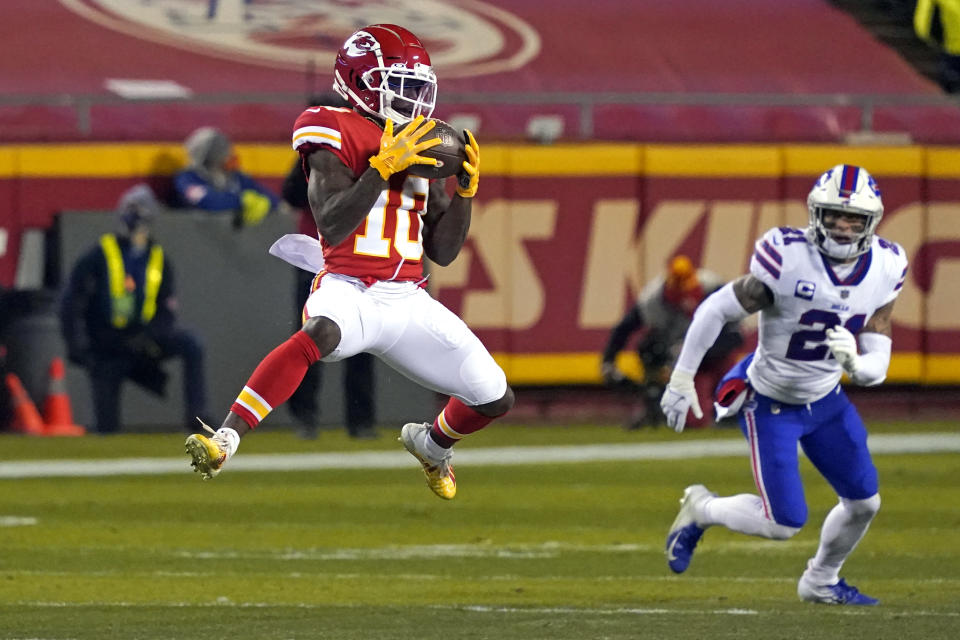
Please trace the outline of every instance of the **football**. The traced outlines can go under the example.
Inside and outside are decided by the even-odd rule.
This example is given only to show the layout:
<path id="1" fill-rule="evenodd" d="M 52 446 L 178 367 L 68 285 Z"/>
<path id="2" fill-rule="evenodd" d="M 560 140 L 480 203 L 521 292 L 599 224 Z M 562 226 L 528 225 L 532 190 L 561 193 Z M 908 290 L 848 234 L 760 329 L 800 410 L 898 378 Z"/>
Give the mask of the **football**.
<path id="1" fill-rule="evenodd" d="M 420 143 L 436 137 L 440 139 L 441 143 L 421 153 L 422 156 L 437 159 L 437 166 L 417 164 L 411 165 L 407 170 L 410 174 L 431 179 L 443 179 L 454 175 L 460 171 L 462 164 L 467 158 L 465 151 L 465 142 L 463 134 L 442 120 L 434 119 L 435 126 L 427 135 L 420 139 Z"/>

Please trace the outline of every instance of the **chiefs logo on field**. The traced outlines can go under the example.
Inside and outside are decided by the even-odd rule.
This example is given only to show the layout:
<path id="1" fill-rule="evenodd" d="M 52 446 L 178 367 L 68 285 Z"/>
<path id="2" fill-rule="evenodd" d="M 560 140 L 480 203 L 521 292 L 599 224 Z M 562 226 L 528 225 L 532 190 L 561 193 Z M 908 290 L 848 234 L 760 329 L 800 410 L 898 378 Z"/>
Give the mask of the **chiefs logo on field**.
<path id="1" fill-rule="evenodd" d="M 133 36 L 212 55 L 284 68 L 305 69 L 330 65 L 340 47 L 360 24 L 391 23 L 406 26 L 423 41 L 437 70 L 445 78 L 503 72 L 521 67 L 535 57 L 540 49 L 540 38 L 534 29 L 511 13 L 480 1 L 452 3 L 447 0 L 380 0 L 344 2 L 340 0 L 154 0 L 148 2 L 132 2 L 128 0 L 59 0 L 62 4 L 82 16 L 99 24 Z"/>

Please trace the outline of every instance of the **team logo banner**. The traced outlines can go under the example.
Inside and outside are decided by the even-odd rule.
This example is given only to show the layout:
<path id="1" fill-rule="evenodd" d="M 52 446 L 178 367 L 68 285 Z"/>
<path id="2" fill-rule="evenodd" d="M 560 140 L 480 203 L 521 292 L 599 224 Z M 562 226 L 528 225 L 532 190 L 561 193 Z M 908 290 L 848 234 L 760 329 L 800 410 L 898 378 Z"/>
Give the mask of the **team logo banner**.
<path id="1" fill-rule="evenodd" d="M 495 73 L 520 68 L 540 52 L 540 38 L 534 29 L 512 13 L 482 2 L 452 2 L 448 0 L 398 0 L 346 2 L 331 0 L 152 0 L 148 2 L 129 0 L 60 0 L 64 6 L 101 25 L 137 37 L 229 59 L 294 69 L 326 68 L 335 57 L 338 49 L 358 27 L 369 24 L 388 23 L 403 25 L 414 31 L 427 47 L 434 64 L 445 78 Z"/>

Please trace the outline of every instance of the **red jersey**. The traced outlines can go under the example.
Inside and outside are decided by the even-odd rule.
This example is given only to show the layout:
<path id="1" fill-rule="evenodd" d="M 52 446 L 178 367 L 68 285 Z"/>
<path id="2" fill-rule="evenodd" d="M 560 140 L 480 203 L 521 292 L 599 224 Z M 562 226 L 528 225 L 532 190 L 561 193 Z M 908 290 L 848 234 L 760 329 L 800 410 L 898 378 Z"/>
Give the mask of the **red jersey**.
<path id="1" fill-rule="evenodd" d="M 423 276 L 422 216 L 426 211 L 429 180 L 400 172 L 392 176 L 362 223 L 338 245 L 331 245 L 321 238 L 326 271 L 367 279 L 386 280 L 421 280 Z M 382 131 L 377 125 L 349 108 L 321 107 L 307 108 L 295 121 L 292 143 L 303 159 L 316 150 L 325 149 L 335 153 L 357 178 L 369 167 L 369 158 L 378 153 Z"/>

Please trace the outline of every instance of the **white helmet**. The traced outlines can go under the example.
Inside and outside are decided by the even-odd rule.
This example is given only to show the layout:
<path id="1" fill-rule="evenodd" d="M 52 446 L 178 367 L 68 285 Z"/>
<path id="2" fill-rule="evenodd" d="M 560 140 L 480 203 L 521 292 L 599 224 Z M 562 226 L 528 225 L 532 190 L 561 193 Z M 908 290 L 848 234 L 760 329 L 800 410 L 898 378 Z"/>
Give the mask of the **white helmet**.
<path id="1" fill-rule="evenodd" d="M 806 230 L 807 238 L 824 254 L 837 260 L 846 260 L 867 252 L 871 246 L 872 238 L 883 213 L 881 194 L 874 178 L 863 168 L 852 165 L 837 165 L 821 175 L 808 195 L 809 225 Z M 824 212 L 834 212 L 861 215 L 866 217 L 864 229 L 849 243 L 838 242 L 824 223 Z"/>

